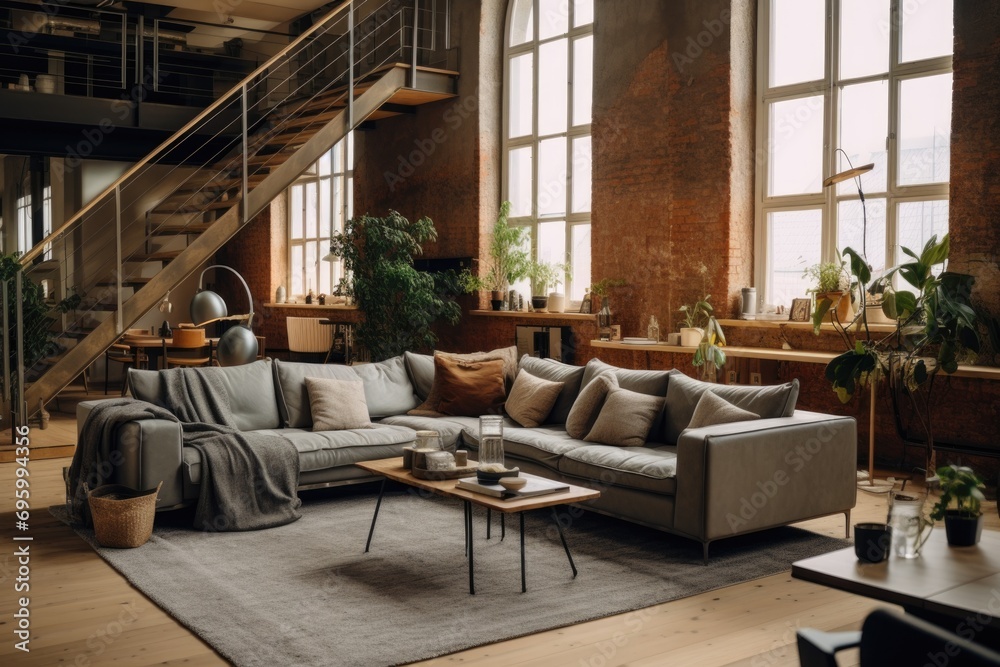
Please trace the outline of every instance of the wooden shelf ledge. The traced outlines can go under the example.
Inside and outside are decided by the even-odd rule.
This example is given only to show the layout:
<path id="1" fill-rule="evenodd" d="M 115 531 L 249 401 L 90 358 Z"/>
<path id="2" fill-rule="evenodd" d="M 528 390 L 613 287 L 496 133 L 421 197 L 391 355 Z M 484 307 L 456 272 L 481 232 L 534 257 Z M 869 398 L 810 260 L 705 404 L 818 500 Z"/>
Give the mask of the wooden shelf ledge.
<path id="1" fill-rule="evenodd" d="M 558 313 L 515 311 L 471 310 L 468 314 L 476 316 L 528 319 L 568 320 L 577 321 L 593 321 L 597 318 L 595 314 L 569 313 Z"/>
<path id="2" fill-rule="evenodd" d="M 784 320 L 773 320 L 767 319 L 753 320 L 731 319 L 718 319 L 719 324 L 724 327 L 778 329 L 786 328 L 811 331 L 813 326 L 811 321 L 803 322 Z M 872 333 L 892 333 L 896 327 L 892 324 L 881 324 L 869 323 L 868 328 Z M 820 330 L 827 333 L 837 331 L 832 323 L 823 323 Z M 849 325 L 845 330 L 852 332 L 858 327 Z"/>
<path id="3" fill-rule="evenodd" d="M 263 307 L 282 308 L 307 309 L 328 310 L 358 310 L 357 305 L 331 304 L 324 305 L 316 304 L 292 303 L 265 303 Z"/>

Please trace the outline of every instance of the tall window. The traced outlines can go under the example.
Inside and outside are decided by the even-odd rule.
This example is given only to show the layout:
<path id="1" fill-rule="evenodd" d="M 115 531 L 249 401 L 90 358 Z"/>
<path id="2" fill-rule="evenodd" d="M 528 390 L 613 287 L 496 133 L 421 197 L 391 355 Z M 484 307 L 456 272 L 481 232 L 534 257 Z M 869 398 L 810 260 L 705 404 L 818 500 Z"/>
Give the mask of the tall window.
<path id="1" fill-rule="evenodd" d="M 349 135 L 328 152 L 288 189 L 288 214 L 290 290 L 289 297 L 301 298 L 311 289 L 317 294 L 333 292 L 342 276 L 341 262 L 330 262 L 322 259 L 328 254 L 332 233 L 343 230 L 345 221 L 353 215 L 353 135 Z"/>
<path id="2" fill-rule="evenodd" d="M 761 0 L 759 21 L 758 122 L 757 207 L 756 279 L 768 303 L 787 305 L 811 286 L 802 274 L 805 268 L 821 261 L 834 261 L 845 246 L 865 252 L 875 272 L 901 260 L 900 245 L 916 250 L 932 235 L 947 232 L 950 153 L 953 33 L 952 0 Z M 862 206 L 854 179 L 823 189 L 824 178 L 849 168 L 848 158 L 855 167 L 874 162 L 874 169 L 860 177 L 867 207 L 867 234 L 863 234 Z"/>
<path id="3" fill-rule="evenodd" d="M 509 7 L 505 53 L 505 97 L 503 127 L 503 197 L 511 202 L 510 223 L 530 227 L 533 253 L 536 260 L 569 265 L 567 288 L 569 299 L 581 299 L 590 283 L 591 180 L 591 118 L 593 75 L 593 0 L 512 0 Z"/>
<path id="4" fill-rule="evenodd" d="M 34 239 L 32 231 L 33 224 L 32 217 L 32 196 L 28 194 L 17 198 L 16 203 L 18 226 L 18 251 L 23 254 L 27 252 L 32 248 L 35 241 L 39 241 L 42 239 Z M 43 238 L 52 233 L 51 198 L 51 186 L 45 186 L 43 190 L 43 227 L 42 234 Z M 51 259 L 51 244 L 47 244 L 44 250 L 43 259 L 47 260 Z"/>

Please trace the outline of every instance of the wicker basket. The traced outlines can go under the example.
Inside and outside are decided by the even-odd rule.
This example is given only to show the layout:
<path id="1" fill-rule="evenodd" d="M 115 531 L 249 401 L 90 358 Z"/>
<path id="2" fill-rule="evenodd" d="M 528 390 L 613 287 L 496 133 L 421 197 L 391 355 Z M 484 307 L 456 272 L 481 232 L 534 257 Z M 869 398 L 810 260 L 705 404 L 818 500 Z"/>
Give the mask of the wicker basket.
<path id="1" fill-rule="evenodd" d="M 89 492 L 88 501 L 93 521 L 97 541 L 104 547 L 121 548 L 132 548 L 142 546 L 152 534 L 157 496 L 162 485 L 162 481 L 155 489 L 144 491 L 137 491 L 122 485 L 103 485 Z"/>

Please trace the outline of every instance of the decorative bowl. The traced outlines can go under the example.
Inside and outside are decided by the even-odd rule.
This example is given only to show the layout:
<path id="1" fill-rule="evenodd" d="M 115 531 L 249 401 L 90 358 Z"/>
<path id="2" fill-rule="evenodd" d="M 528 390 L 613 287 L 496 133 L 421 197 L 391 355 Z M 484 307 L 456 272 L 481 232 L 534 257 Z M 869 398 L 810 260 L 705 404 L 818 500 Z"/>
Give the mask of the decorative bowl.
<path id="1" fill-rule="evenodd" d="M 526 485 L 528 480 L 526 478 L 518 477 L 504 477 L 499 480 L 499 484 L 509 491 L 516 491 L 522 488 Z"/>
<path id="2" fill-rule="evenodd" d="M 502 472 L 488 472 L 481 470 L 477 470 L 477 479 L 480 484 L 498 484 L 501 478 L 510 477 L 517 477 L 519 474 L 519 468 L 516 467 Z"/>

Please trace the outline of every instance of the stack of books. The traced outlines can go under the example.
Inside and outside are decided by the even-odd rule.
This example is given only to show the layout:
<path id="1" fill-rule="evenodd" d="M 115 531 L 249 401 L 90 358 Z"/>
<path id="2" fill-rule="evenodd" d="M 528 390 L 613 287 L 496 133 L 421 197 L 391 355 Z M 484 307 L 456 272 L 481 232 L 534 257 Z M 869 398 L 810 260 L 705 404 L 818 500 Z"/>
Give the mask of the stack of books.
<path id="1" fill-rule="evenodd" d="M 504 499 L 526 498 L 568 491 L 569 485 L 533 475 L 523 473 L 519 476 L 528 480 L 525 486 L 516 490 L 509 490 L 498 484 L 482 484 L 475 478 L 462 479 L 457 483 L 456 488 L 497 498 Z"/>

